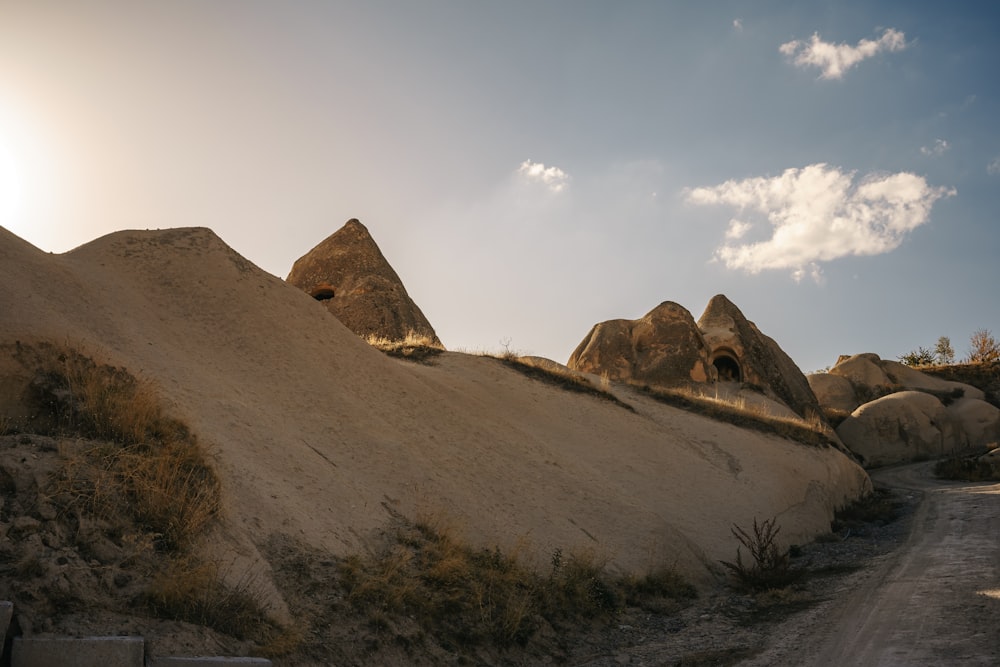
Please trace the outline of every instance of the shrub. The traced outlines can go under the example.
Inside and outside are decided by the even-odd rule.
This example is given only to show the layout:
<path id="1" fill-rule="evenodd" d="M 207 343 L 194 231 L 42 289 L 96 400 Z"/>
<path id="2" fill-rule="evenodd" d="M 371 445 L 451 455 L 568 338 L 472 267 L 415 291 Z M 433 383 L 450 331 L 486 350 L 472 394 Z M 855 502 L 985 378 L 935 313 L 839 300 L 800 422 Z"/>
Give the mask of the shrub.
<path id="1" fill-rule="evenodd" d="M 899 357 L 900 362 L 908 366 L 915 367 L 933 365 L 937 359 L 934 351 L 921 346 Z"/>
<path id="2" fill-rule="evenodd" d="M 1000 481 L 1000 470 L 987 462 L 978 460 L 978 457 L 955 457 L 940 461 L 935 465 L 934 472 L 937 477 L 943 479 L 974 482 L 987 481 Z"/>
<path id="3" fill-rule="evenodd" d="M 741 548 L 737 548 L 736 562 L 720 561 L 731 573 L 738 589 L 749 592 L 758 592 L 787 587 L 802 577 L 802 570 L 792 567 L 788 551 L 779 550 L 777 539 L 780 529 L 774 518 L 759 523 L 754 517 L 752 535 L 734 523 L 731 532 L 749 552 L 753 563 L 743 563 Z"/>
<path id="4" fill-rule="evenodd" d="M 968 360 L 973 363 L 987 363 L 1000 361 L 1000 345 L 993 336 L 987 329 L 979 329 L 974 332 L 970 339 L 970 350 Z"/>

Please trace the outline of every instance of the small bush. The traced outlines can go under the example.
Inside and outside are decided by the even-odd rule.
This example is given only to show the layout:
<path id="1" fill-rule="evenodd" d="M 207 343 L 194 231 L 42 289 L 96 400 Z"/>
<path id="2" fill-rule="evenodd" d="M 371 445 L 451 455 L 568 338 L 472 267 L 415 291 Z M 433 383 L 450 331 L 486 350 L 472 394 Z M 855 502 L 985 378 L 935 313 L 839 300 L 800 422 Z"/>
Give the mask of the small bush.
<path id="1" fill-rule="evenodd" d="M 834 519 L 831 523 L 831 531 L 836 532 L 870 523 L 884 525 L 896 520 L 903 504 L 889 489 L 881 488 L 876 488 L 873 492 L 837 510 Z"/>
<path id="2" fill-rule="evenodd" d="M 792 567 L 788 551 L 779 550 L 777 539 L 780 529 L 774 518 L 759 523 L 754 517 L 752 535 L 734 523 L 731 531 L 743 547 L 749 551 L 752 563 L 744 563 L 741 548 L 737 548 L 736 562 L 720 561 L 731 573 L 738 589 L 749 592 L 758 592 L 787 587 L 802 577 L 802 570 Z"/>
<path id="3" fill-rule="evenodd" d="M 987 481 L 1000 481 L 1000 470 L 987 462 L 978 460 L 978 457 L 965 458 L 961 457 L 955 457 L 940 461 L 935 465 L 934 472 L 937 477 L 941 479 L 976 482 Z"/>

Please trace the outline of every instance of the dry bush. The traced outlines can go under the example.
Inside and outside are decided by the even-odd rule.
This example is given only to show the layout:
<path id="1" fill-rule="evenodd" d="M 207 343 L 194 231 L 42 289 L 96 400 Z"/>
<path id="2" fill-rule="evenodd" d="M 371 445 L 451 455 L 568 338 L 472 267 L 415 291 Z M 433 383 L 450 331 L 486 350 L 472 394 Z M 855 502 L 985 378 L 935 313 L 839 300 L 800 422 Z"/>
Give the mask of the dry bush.
<path id="1" fill-rule="evenodd" d="M 1000 361 L 1000 345 L 988 329 L 978 329 L 970 336 L 970 351 L 968 357 L 969 363 L 990 363 Z"/>
<path id="2" fill-rule="evenodd" d="M 755 517 L 753 521 L 752 535 L 734 523 L 731 531 L 741 545 L 749 551 L 752 562 L 744 564 L 741 548 L 737 548 L 736 562 L 720 561 L 723 566 L 729 570 L 738 589 L 749 592 L 757 592 L 785 588 L 801 578 L 803 571 L 792 567 L 788 550 L 779 549 L 777 539 L 780 529 L 774 518 L 759 523 Z"/>
<path id="3" fill-rule="evenodd" d="M 866 495 L 835 511 L 835 517 L 831 524 L 831 530 L 836 533 L 846 529 L 851 529 L 859 527 L 865 524 L 874 524 L 885 525 L 897 519 L 903 505 L 902 501 L 891 491 L 885 488 L 877 488 L 871 493 Z"/>
<path id="4" fill-rule="evenodd" d="M 1000 481 L 1000 470 L 985 461 L 981 461 L 976 457 L 954 457 L 937 462 L 934 468 L 935 476 L 941 479 L 975 482 L 992 481 Z"/>

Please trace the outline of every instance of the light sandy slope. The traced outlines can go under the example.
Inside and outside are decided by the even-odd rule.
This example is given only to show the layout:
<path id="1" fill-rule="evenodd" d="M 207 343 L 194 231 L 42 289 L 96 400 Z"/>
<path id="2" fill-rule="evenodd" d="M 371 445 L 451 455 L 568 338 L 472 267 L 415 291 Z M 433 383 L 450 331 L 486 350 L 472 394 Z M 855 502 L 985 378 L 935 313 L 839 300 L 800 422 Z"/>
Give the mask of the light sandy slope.
<path id="1" fill-rule="evenodd" d="M 441 515 L 456 521 L 473 541 L 506 546 L 525 540 L 543 563 L 554 548 L 592 548 L 622 568 L 642 569 L 665 559 L 703 581 L 708 575 L 704 565 L 735 555 L 730 525 L 778 515 L 785 539 L 794 542 L 827 530 L 833 509 L 869 487 L 868 475 L 835 449 L 810 447 L 719 423 L 628 394 L 638 413 L 592 397 L 571 393 L 527 378 L 489 358 L 447 352 L 431 367 L 391 359 L 372 349 L 304 293 L 248 263 L 206 228 L 114 233 L 63 255 L 47 255 L 0 228 L 0 342 L 46 338 L 78 345 L 156 381 L 173 408 L 212 449 L 226 487 L 226 523 L 213 542 L 249 562 L 257 558 L 255 546 L 277 531 L 338 553 L 356 550 L 388 517 L 386 506 L 407 515 Z"/>

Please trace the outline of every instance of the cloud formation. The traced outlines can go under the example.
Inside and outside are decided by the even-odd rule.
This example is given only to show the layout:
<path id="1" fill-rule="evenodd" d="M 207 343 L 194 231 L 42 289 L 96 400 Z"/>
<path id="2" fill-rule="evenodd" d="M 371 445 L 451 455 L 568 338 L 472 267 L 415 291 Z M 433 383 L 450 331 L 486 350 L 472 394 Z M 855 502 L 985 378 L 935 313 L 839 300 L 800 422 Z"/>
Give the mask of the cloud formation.
<path id="1" fill-rule="evenodd" d="M 735 30 L 738 31 L 742 31 L 743 29 L 743 23 L 741 18 L 737 18 L 733 20 L 732 24 Z"/>
<path id="2" fill-rule="evenodd" d="M 921 153 L 926 156 L 939 156 L 944 154 L 950 148 L 950 144 L 946 140 L 940 139 L 936 139 L 931 146 L 923 146 L 919 149 Z"/>
<path id="3" fill-rule="evenodd" d="M 797 281 L 807 275 L 818 281 L 822 278 L 819 263 L 849 256 L 879 255 L 896 249 L 908 233 L 928 221 L 931 208 L 938 199 L 956 194 L 954 189 L 930 186 L 924 178 L 907 172 L 870 175 L 856 181 L 856 173 L 820 163 L 800 168 L 789 168 L 779 176 L 731 180 L 716 186 L 685 189 L 685 200 L 696 205 L 727 205 L 740 209 L 741 217 L 732 219 L 726 233 L 727 243 L 716 250 L 715 256 L 729 268 L 742 270 L 752 274 L 771 269 L 788 269 Z M 771 238 L 762 241 L 735 243 L 755 228 L 754 222 L 742 218 L 745 213 L 763 214 L 772 229 Z"/>
<path id="4" fill-rule="evenodd" d="M 987 165 L 987 173 L 991 175 L 996 175 L 1000 174 L 1000 156 L 991 160 Z"/>
<path id="5" fill-rule="evenodd" d="M 547 167 L 543 164 L 533 162 L 529 159 L 524 161 L 518 168 L 517 173 L 530 182 L 534 182 L 542 184 L 554 193 L 562 192 L 568 184 L 569 180 L 569 175 L 562 170 L 556 167 Z"/>
<path id="6" fill-rule="evenodd" d="M 862 61 L 872 57 L 882 51 L 899 51 L 907 46 L 903 32 L 890 28 L 885 30 L 879 40 L 862 39 L 855 47 L 845 43 L 837 44 L 822 41 L 818 33 L 814 33 L 808 43 L 801 40 L 794 40 L 783 44 L 778 48 L 781 53 L 792 59 L 793 64 L 800 67 L 817 67 L 822 70 L 821 78 L 832 79 L 841 79 L 845 72 Z"/>

